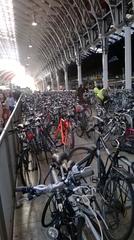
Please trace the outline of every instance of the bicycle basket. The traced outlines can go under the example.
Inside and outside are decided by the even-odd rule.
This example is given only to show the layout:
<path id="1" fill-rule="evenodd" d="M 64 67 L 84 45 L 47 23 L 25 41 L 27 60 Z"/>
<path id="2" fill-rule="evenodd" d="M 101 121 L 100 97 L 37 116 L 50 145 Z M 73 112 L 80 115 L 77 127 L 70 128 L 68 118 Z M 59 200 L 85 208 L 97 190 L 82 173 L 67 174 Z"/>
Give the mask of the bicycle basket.
<path id="1" fill-rule="evenodd" d="M 126 128 L 125 134 L 122 139 L 121 144 L 121 150 L 129 153 L 134 153 L 134 129 L 130 128 L 128 128 L 127 130 Z"/>
<path id="2" fill-rule="evenodd" d="M 134 128 L 127 128 L 125 132 L 125 138 L 128 139 L 133 139 L 134 141 Z"/>

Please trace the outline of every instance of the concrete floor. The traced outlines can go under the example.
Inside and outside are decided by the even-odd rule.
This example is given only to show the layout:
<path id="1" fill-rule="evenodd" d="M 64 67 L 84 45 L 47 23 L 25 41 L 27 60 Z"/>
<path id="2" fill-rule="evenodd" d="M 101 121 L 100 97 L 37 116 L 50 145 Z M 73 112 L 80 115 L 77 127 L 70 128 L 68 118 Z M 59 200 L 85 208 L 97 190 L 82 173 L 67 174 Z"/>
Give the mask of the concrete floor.
<path id="1" fill-rule="evenodd" d="M 40 197 L 35 199 L 29 202 L 23 202 L 23 206 L 15 210 L 14 221 L 14 229 L 13 240 L 48 240 L 46 228 L 45 230 L 41 225 L 41 217 L 43 209 L 44 208 L 47 197 L 46 196 L 42 196 Z M 89 141 L 86 137 L 84 138 L 79 138 L 77 137 L 76 147 L 77 146 L 89 146 Z M 42 172 L 44 176 L 47 171 L 47 165 L 41 159 L 42 171 Z M 128 159 L 134 160 L 134 155 L 124 153 L 130 158 Z M 132 236 L 128 239 L 130 240 L 134 240 L 134 234 L 132 234 Z M 76 155 L 76 159 L 81 158 L 81 156 Z"/>

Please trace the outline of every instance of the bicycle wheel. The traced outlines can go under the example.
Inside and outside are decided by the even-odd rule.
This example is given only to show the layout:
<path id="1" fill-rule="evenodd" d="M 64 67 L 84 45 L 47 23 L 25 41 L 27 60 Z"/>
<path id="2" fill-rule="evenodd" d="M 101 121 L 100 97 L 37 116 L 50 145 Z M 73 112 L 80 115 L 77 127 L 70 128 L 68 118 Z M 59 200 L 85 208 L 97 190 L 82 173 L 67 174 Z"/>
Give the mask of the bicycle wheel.
<path id="1" fill-rule="evenodd" d="M 83 167 L 87 166 L 88 163 L 90 166 L 92 159 L 90 155 L 90 152 L 91 154 L 93 150 L 91 148 L 85 147 L 77 147 L 73 149 L 72 149 L 69 154 L 69 161 L 76 163 L 78 163 L 82 161 L 86 156 L 87 158 L 82 164 Z M 88 156 L 90 157 L 87 157 Z"/>
<path id="2" fill-rule="evenodd" d="M 107 180 L 104 190 L 103 194 L 102 207 L 103 216 L 105 220 L 108 227 L 107 235 L 109 240 L 127 240 L 131 234 L 132 233 L 134 217 L 134 192 L 132 186 L 126 179 L 119 176 L 117 176 L 111 178 Z"/>
<path id="3" fill-rule="evenodd" d="M 84 111 L 83 111 L 79 113 L 78 116 L 76 127 L 76 133 L 78 137 L 82 137 L 86 128 L 85 127 L 85 116 Z"/>
<path id="4" fill-rule="evenodd" d="M 76 127 L 76 133 L 78 137 L 82 137 L 84 133 L 84 130 L 80 121 L 78 121 Z"/>
<path id="5" fill-rule="evenodd" d="M 60 132 L 55 140 L 55 132 L 57 128 L 57 125 L 53 125 L 55 124 L 51 125 L 51 127 L 50 127 L 48 132 L 49 134 L 50 139 L 51 139 L 56 147 L 60 147 L 64 145 L 62 143 L 61 140 L 61 134 Z"/>
<path id="6" fill-rule="evenodd" d="M 54 226 L 53 225 L 55 221 L 57 216 L 58 216 L 58 210 L 55 197 L 55 194 L 52 194 L 48 199 L 43 210 L 41 220 L 42 226 L 46 228 L 50 226 Z"/>
<path id="7" fill-rule="evenodd" d="M 23 153 L 20 160 L 20 173 L 23 185 L 28 186 L 34 186 L 40 184 L 41 180 L 41 170 L 38 158 L 36 154 L 31 152 L 32 151 L 28 150 L 24 152 Z"/>
<path id="8" fill-rule="evenodd" d="M 86 219 L 84 226 L 83 224 L 82 235 L 80 239 L 81 240 L 94 240 L 98 239 L 102 240 L 101 239 L 105 240 L 107 239 L 105 235 L 105 230 L 106 226 L 104 226 L 104 222 L 103 224 L 101 220 L 100 220 L 98 225 L 98 223 L 93 217 L 91 213 L 88 209 L 89 208 L 82 207 L 82 211 L 85 216 L 85 220 Z M 99 215 L 98 218 L 100 219 Z"/>
<path id="9" fill-rule="evenodd" d="M 89 121 L 92 115 L 92 109 L 89 107 L 84 110 L 87 120 L 88 121 Z"/>
<path id="10" fill-rule="evenodd" d="M 101 131 L 100 127 L 101 126 L 97 124 L 95 125 L 88 130 L 87 133 L 88 138 L 89 138 L 95 145 L 99 136 L 99 132 Z"/>
<path id="11" fill-rule="evenodd" d="M 67 130 L 66 141 L 64 147 L 64 151 L 69 152 L 70 152 L 70 150 L 74 148 L 75 142 L 74 132 L 71 127 Z"/>
<path id="12" fill-rule="evenodd" d="M 43 227 L 47 228 L 53 226 L 58 227 L 59 235 L 57 239 L 60 240 L 75 240 L 79 239 L 80 240 L 96 240 L 96 239 L 89 226 L 89 220 L 93 226 L 94 230 L 99 237 L 100 235 L 100 230 L 97 223 L 92 219 L 90 214 L 87 208 L 82 207 L 81 213 L 86 217 L 80 217 L 79 224 L 75 226 L 71 226 L 73 225 L 73 223 L 70 225 L 68 221 L 69 221 L 68 217 L 66 214 L 64 217 L 64 223 L 61 215 L 59 212 L 56 202 L 55 196 L 54 194 L 50 196 L 47 201 L 42 214 L 41 222 Z M 73 221 L 73 218 L 69 220 L 72 221 Z M 65 217 L 67 217 L 67 221 L 65 218 Z M 72 230 L 73 228 L 73 232 L 72 234 Z"/>
<path id="13" fill-rule="evenodd" d="M 44 161 L 49 165 L 51 163 L 52 157 L 52 151 L 48 150 L 43 150 L 42 152 L 42 156 L 41 154 L 43 161 Z"/>

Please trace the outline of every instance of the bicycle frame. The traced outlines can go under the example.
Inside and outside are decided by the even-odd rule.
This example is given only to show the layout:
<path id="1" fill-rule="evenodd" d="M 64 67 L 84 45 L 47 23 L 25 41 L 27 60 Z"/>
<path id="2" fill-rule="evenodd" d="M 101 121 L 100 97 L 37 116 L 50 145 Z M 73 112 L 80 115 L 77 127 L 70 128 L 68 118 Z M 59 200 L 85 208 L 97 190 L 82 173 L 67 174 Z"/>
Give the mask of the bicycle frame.
<path id="1" fill-rule="evenodd" d="M 113 155 L 113 157 L 111 154 L 109 150 L 106 145 L 105 141 L 102 136 L 99 136 L 98 140 L 97 141 L 95 150 L 93 151 L 92 160 L 96 155 L 97 161 L 98 176 L 99 182 L 106 184 L 105 183 L 109 176 L 112 169 L 121 176 L 125 178 L 125 177 L 129 178 L 132 183 L 134 180 L 133 176 L 130 174 L 130 170 L 129 172 L 122 167 L 119 166 L 119 164 L 118 160 L 119 160 L 124 164 L 130 169 L 131 168 L 133 172 L 133 163 L 131 163 L 123 156 L 119 156 L 120 149 L 119 146 L 117 148 Z M 107 154 L 107 159 L 105 164 L 103 160 L 102 160 L 100 152 L 101 148 L 101 144 L 105 150 L 105 151 Z M 110 163 L 109 165 L 109 161 L 110 159 Z"/>
<path id="2" fill-rule="evenodd" d="M 55 193 L 56 201 L 58 201 L 57 206 L 58 204 L 58 212 L 61 216 L 61 218 L 64 222 L 64 212 L 65 214 L 67 208 L 69 207 L 68 212 L 68 221 L 71 216 L 71 219 L 74 218 L 73 223 L 76 228 L 77 229 L 73 229 L 73 231 L 75 230 L 79 232 L 81 232 L 81 228 L 84 224 L 81 224 L 81 220 L 78 220 L 79 224 L 77 223 L 79 227 L 77 228 L 75 225 L 75 221 L 76 217 L 81 217 L 85 219 L 86 224 L 88 228 L 90 228 L 96 240 L 103 240 L 103 235 L 102 228 L 100 223 L 100 219 L 102 221 L 106 228 L 107 228 L 107 226 L 100 212 L 99 212 L 97 208 L 96 210 L 97 204 L 95 208 L 92 208 L 91 203 L 94 200 L 96 204 L 95 198 L 96 190 L 93 186 L 77 186 L 74 190 L 74 194 L 72 194 L 72 190 L 70 190 L 70 193 L 65 191 L 61 192 L 60 193 L 58 189 Z M 56 172 L 54 167 L 51 164 L 50 170 L 48 174 L 52 173 L 53 182 L 57 184 L 59 180 Z M 92 219 L 92 217 L 94 217 L 98 225 L 98 227 L 100 231 L 100 237 L 90 219 L 90 214 Z M 81 205 L 82 207 L 84 203 L 84 206 L 89 208 L 89 211 L 86 207 L 86 210 L 89 214 L 88 218 L 87 215 L 83 212 L 81 212 Z M 81 195 L 79 191 L 82 193 L 82 189 L 84 189 L 88 190 L 88 194 L 83 194 Z M 79 239 L 78 235 L 73 239 Z M 63 202 L 63 198 L 67 199 Z M 73 232 L 71 232 L 71 235 L 73 235 Z M 80 199 L 79 200 L 79 201 L 76 200 Z M 81 201 L 82 205 L 80 203 Z"/>
<path id="3" fill-rule="evenodd" d="M 68 133 L 68 129 L 69 129 L 71 124 L 69 119 L 66 119 L 60 118 L 58 126 L 54 134 L 54 138 L 57 139 L 59 132 L 61 135 L 61 143 L 64 145 L 66 145 L 67 141 Z"/>

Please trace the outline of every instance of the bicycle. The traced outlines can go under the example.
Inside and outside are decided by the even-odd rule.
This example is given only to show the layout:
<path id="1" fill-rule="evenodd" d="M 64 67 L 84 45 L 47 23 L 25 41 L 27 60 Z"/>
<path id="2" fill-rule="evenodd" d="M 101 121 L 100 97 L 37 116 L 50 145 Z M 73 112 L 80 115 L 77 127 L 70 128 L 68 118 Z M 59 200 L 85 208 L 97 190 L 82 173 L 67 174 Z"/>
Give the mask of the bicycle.
<path id="1" fill-rule="evenodd" d="M 19 141 L 19 152 L 17 158 L 17 174 L 19 171 L 21 179 L 23 185 L 26 186 L 33 186 L 36 184 L 40 184 L 41 180 L 41 169 L 37 153 L 35 147 L 34 137 L 35 137 L 32 131 L 26 127 L 20 124 L 19 126 L 13 129 L 8 132 L 10 134 L 14 134 L 16 133 L 18 141 Z"/>
<path id="2" fill-rule="evenodd" d="M 94 117 L 95 121 L 96 119 L 96 123 L 90 129 L 89 128 L 87 133 L 88 137 L 96 142 L 97 138 L 97 131 L 93 130 L 95 129 L 101 132 L 103 137 L 103 139 L 104 141 L 109 143 L 111 148 L 113 143 L 117 138 L 123 137 L 122 136 L 124 135 L 126 128 L 126 123 L 122 115 L 122 114 L 115 113 L 113 117 L 105 117 L 105 120 L 99 117 L 95 116 Z"/>
<path id="3" fill-rule="evenodd" d="M 62 167 L 62 163 L 64 159 L 63 154 L 60 158 L 60 163 L 56 161 L 56 156 L 51 166 L 51 171 L 53 183 L 48 185 L 40 185 L 32 187 L 17 187 L 16 190 L 17 192 L 28 193 L 28 199 L 30 200 L 41 195 L 42 194 L 51 193 L 51 195 L 48 199 L 45 205 L 42 215 L 41 221 L 43 226 L 48 229 L 48 234 L 51 239 L 64 240 L 83 240 L 81 239 L 90 240 L 88 239 L 101 240 L 106 239 L 105 235 L 103 231 L 107 232 L 107 227 L 99 209 L 98 206 L 95 194 L 96 194 L 96 190 L 93 186 L 79 185 L 80 179 L 84 177 L 85 178 L 88 176 L 92 176 L 93 172 L 91 168 L 87 168 L 80 170 L 74 166 L 72 168 L 64 178 L 64 180 L 59 178 L 56 172 L 56 168 L 60 165 L 60 169 Z"/>
<path id="4" fill-rule="evenodd" d="M 70 156 L 69 157 L 70 161 L 76 151 L 84 149 L 88 152 L 85 157 L 80 160 L 80 166 L 83 167 L 92 166 L 92 168 L 96 170 L 95 175 L 92 179 L 92 183 L 95 184 L 97 192 L 100 197 L 100 206 L 103 210 L 103 216 L 105 220 L 107 225 L 110 230 L 107 235 L 109 240 L 124 240 L 128 239 L 131 234 L 133 229 L 134 213 L 134 193 L 132 185 L 134 182 L 134 178 L 133 174 L 134 170 L 134 162 L 131 163 L 127 158 L 123 156 L 119 156 L 120 148 L 119 141 L 115 152 L 111 154 L 108 149 L 103 139 L 102 135 L 98 132 L 99 136 L 95 147 L 91 148 L 87 148 L 83 147 L 74 149 L 70 152 Z M 104 148 L 108 156 L 105 162 L 100 153 L 101 145 Z M 126 226 L 122 229 L 123 224 Z M 125 220 L 127 216 L 127 224 Z M 112 213 L 115 212 L 115 214 Z"/>
<path id="5" fill-rule="evenodd" d="M 74 148 L 75 143 L 74 130 L 71 118 L 71 116 L 69 113 L 66 118 L 62 116 L 60 117 L 59 121 L 58 126 L 54 133 L 54 138 L 55 140 L 59 138 L 60 135 L 61 139 L 61 143 L 64 147 L 64 151 L 70 152 L 69 151 L 73 148 Z"/>
<path id="6" fill-rule="evenodd" d="M 89 126 L 89 124 L 91 120 L 92 112 L 91 108 L 89 108 L 88 104 L 84 104 L 82 105 L 76 105 L 74 108 L 75 117 L 74 117 L 76 124 L 76 133 L 78 137 L 82 137 L 85 131 L 87 133 Z"/>

